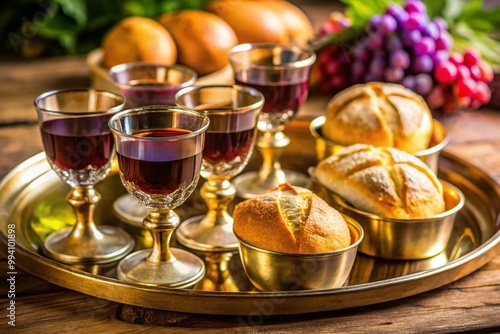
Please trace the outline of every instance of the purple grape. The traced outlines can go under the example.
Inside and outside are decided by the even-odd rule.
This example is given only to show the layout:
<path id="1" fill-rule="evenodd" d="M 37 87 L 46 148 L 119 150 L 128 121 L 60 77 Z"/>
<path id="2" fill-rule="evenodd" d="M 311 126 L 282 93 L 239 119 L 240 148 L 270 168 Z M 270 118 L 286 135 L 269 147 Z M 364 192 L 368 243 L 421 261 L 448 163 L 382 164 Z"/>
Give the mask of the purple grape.
<path id="1" fill-rule="evenodd" d="M 364 61 L 368 61 L 370 59 L 371 55 L 371 53 L 368 47 L 356 47 L 356 48 L 353 52 L 354 58 L 358 60 Z"/>
<path id="2" fill-rule="evenodd" d="M 378 31 L 379 28 L 382 20 L 382 16 L 380 15 L 373 15 L 370 19 L 367 25 L 367 30 L 370 32 L 374 32 Z"/>
<path id="3" fill-rule="evenodd" d="M 415 57 L 412 63 L 412 70 L 416 73 L 430 73 L 433 69 L 433 61 L 430 55 L 426 54 Z"/>
<path id="4" fill-rule="evenodd" d="M 407 52 L 401 49 L 396 51 L 391 55 L 390 60 L 391 65 L 395 67 L 399 67 L 405 69 L 409 67 L 410 63 L 410 57 Z"/>
<path id="5" fill-rule="evenodd" d="M 448 27 L 448 25 L 446 21 L 442 18 L 440 17 L 436 17 L 432 19 L 434 20 L 433 21 L 437 26 L 441 32 L 447 31 Z"/>
<path id="6" fill-rule="evenodd" d="M 364 82 L 381 81 L 383 79 L 381 75 L 376 74 L 369 72 L 367 73 L 366 73 L 363 79 L 363 83 Z"/>
<path id="7" fill-rule="evenodd" d="M 321 66 L 325 66 L 329 64 L 331 60 L 334 56 L 331 52 L 327 52 L 329 51 L 328 48 L 326 48 L 320 53 L 318 61 Z"/>
<path id="8" fill-rule="evenodd" d="M 381 50 L 383 46 L 384 42 L 384 37 L 382 34 L 378 33 L 373 33 L 368 37 L 369 39 L 369 47 L 373 50 Z"/>
<path id="9" fill-rule="evenodd" d="M 386 63 L 383 57 L 378 56 L 380 57 L 375 56 L 369 65 L 369 72 L 379 77 L 382 77 Z"/>
<path id="10" fill-rule="evenodd" d="M 434 53 L 436 48 L 435 43 L 435 42 L 432 38 L 428 37 L 422 37 L 420 41 L 416 42 L 413 47 L 414 54 L 418 56 L 425 54 L 430 54 Z"/>
<path id="11" fill-rule="evenodd" d="M 346 80 L 345 76 L 341 75 L 339 75 L 331 77 L 330 82 L 331 87 L 338 89 L 346 86 Z"/>
<path id="12" fill-rule="evenodd" d="M 432 37 L 430 38 L 436 39 L 440 36 L 440 32 L 438 27 L 434 22 L 430 21 L 424 26 L 420 29 L 421 32 L 423 36 Z"/>
<path id="13" fill-rule="evenodd" d="M 353 62 L 351 66 L 351 73 L 355 76 L 360 76 L 364 73 L 366 69 L 365 67 L 365 63 L 362 61 L 357 60 Z"/>
<path id="14" fill-rule="evenodd" d="M 409 18 L 409 14 L 401 7 L 397 5 L 393 4 L 392 4 L 387 7 L 387 8 L 385 13 L 393 17 L 396 21 L 400 27 L 403 26 L 408 19 Z"/>
<path id="15" fill-rule="evenodd" d="M 433 87 L 433 81 L 430 75 L 426 74 L 419 74 L 415 76 L 415 89 L 414 87 L 415 92 L 421 95 L 426 95 L 430 93 Z"/>
<path id="16" fill-rule="evenodd" d="M 399 82 L 404 76 L 404 71 L 402 68 L 398 67 L 391 67 L 387 69 L 386 69 L 384 73 L 384 75 L 385 79 L 389 82 Z"/>
<path id="17" fill-rule="evenodd" d="M 395 51 L 403 48 L 403 44 L 401 40 L 401 39 L 396 36 L 392 36 L 388 38 L 386 42 L 386 49 L 391 52 L 393 52 Z"/>
<path id="18" fill-rule="evenodd" d="M 434 65 L 437 65 L 443 62 L 448 60 L 448 52 L 444 50 L 438 50 L 433 54 L 431 55 Z"/>
<path id="19" fill-rule="evenodd" d="M 411 90 L 415 90 L 414 89 L 416 85 L 416 81 L 414 76 L 408 75 L 410 76 L 406 76 L 402 81 L 401 84 L 405 87 Z"/>
<path id="20" fill-rule="evenodd" d="M 451 36 L 448 32 L 442 32 L 441 34 L 435 41 L 436 50 L 450 50 L 453 44 L 453 40 Z"/>
<path id="21" fill-rule="evenodd" d="M 405 4 L 404 9 L 409 13 L 426 13 L 427 11 L 425 4 L 420 1 L 412 1 Z"/>
<path id="22" fill-rule="evenodd" d="M 381 18 L 380 27 L 380 31 L 385 34 L 389 34 L 393 32 L 397 29 L 397 24 L 396 20 L 392 16 L 384 14 Z"/>
<path id="23" fill-rule="evenodd" d="M 422 38 L 421 33 L 419 30 L 406 30 L 402 32 L 402 39 L 405 45 L 409 47 L 413 46 L 416 43 Z"/>
<path id="24" fill-rule="evenodd" d="M 410 13 L 408 20 L 405 22 L 404 29 L 409 30 L 415 30 L 415 29 L 419 30 L 426 26 L 429 20 L 428 21 L 428 16 L 420 13 L 412 13 L 411 15 Z"/>

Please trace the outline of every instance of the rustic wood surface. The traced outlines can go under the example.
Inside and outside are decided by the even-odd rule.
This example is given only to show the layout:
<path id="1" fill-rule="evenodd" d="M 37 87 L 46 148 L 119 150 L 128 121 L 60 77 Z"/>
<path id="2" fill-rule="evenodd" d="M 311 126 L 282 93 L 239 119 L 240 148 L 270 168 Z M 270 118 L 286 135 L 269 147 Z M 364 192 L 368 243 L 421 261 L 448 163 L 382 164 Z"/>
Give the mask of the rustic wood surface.
<path id="1" fill-rule="evenodd" d="M 457 281 L 437 289 L 414 296 L 377 305 L 337 311 L 300 315 L 267 317 L 261 326 L 242 325 L 236 316 L 211 316 L 152 310 L 123 305 L 92 297 L 56 286 L 18 270 L 16 278 L 16 328 L 7 325 L 6 308 L 10 300 L 5 292 L 1 295 L 1 312 L 0 333 L 6 333 L 13 329 L 21 333 L 114 333 L 159 331 L 163 333 L 184 333 L 188 332 L 219 333 L 290 333 L 314 331 L 318 333 L 491 333 L 500 332 L 500 253 L 495 258 L 475 272 Z M 89 85 L 89 76 L 84 57 L 65 57 L 26 61 L 3 59 L 0 64 L 0 179 L 13 167 L 42 149 L 33 102 L 37 95 L 50 89 L 68 87 L 84 87 Z M 500 110 L 483 110 L 464 112 L 441 119 L 450 136 L 450 143 L 446 150 L 479 166 L 500 183 Z M 312 95 L 299 114 L 300 118 L 311 118 L 322 113 L 329 97 Z M 309 3 L 302 1 L 304 8 L 317 24 L 326 18 L 331 8 L 322 8 L 314 1 Z M 0 279 L 6 283 L 8 268 L 3 259 L 0 263 Z M 288 130 L 293 131 L 293 123 Z"/>

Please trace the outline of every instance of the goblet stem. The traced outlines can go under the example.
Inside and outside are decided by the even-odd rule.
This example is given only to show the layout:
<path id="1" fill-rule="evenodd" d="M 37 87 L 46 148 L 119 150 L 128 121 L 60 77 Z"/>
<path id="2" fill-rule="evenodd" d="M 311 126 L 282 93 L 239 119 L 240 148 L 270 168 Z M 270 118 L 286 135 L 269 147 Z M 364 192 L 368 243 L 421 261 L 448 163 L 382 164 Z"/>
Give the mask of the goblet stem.
<path id="1" fill-rule="evenodd" d="M 79 247 L 86 240 L 99 240 L 103 238 L 102 234 L 97 228 L 93 220 L 94 210 L 101 198 L 100 194 L 91 186 L 87 186 L 85 187 L 74 187 L 68 195 L 67 200 L 71 205 L 76 217 L 76 222 L 71 232 L 68 236 L 69 240 Z"/>
<path id="2" fill-rule="evenodd" d="M 151 254 L 146 258 L 150 261 L 155 263 L 164 262 L 173 262 L 176 260 L 170 249 L 170 240 L 173 232 L 180 222 L 179 216 L 172 210 L 168 210 L 166 211 L 151 211 L 145 219 L 144 221 L 144 225 L 151 233 L 153 240 L 153 246 Z"/>
<path id="3" fill-rule="evenodd" d="M 208 207 L 208 212 L 203 216 L 195 216 L 183 222 L 176 231 L 177 240 L 186 247 L 200 251 L 215 251 L 224 252 L 236 250 L 238 246 L 237 240 L 232 230 L 233 223 L 233 219 L 229 214 L 227 210 L 229 204 L 234 198 L 236 194 L 236 189 L 227 176 L 211 176 L 204 184 L 200 190 L 200 194 L 205 200 Z"/>
<path id="4" fill-rule="evenodd" d="M 229 270 L 229 262 L 233 255 L 233 252 L 222 253 L 217 252 L 213 253 L 206 253 L 205 258 L 207 265 L 207 269 L 204 278 L 192 288 L 196 290 L 211 291 L 222 291 L 235 292 L 239 291 Z"/>
<path id="5" fill-rule="evenodd" d="M 286 182 L 285 174 L 281 167 L 280 159 L 285 149 L 290 144 L 290 138 L 285 135 L 282 131 L 266 131 L 260 136 L 256 144 L 259 149 L 263 159 L 263 163 L 258 172 L 258 186 L 263 190 L 276 187 L 278 185 Z"/>
<path id="6" fill-rule="evenodd" d="M 209 210 L 201 222 L 201 225 L 207 228 L 211 228 L 218 225 L 218 226 L 232 224 L 233 220 L 227 210 L 229 204 L 234 198 L 236 194 L 236 189 L 226 177 L 211 176 L 203 186 L 200 191 L 201 196 L 203 197 Z"/>
<path id="7" fill-rule="evenodd" d="M 94 214 L 94 210 L 101 197 L 99 193 L 95 190 L 93 186 L 78 186 L 73 188 L 67 197 L 67 200 L 72 207 L 76 217 L 76 221 L 73 227 L 61 230 L 53 233 L 46 238 L 44 245 L 44 251 L 50 257 L 62 262 L 69 263 L 104 263 L 114 261 L 124 256 L 132 250 L 134 245 L 134 241 L 132 237 L 120 229 L 112 226 L 101 226 L 97 227 L 93 218 Z"/>
<path id="8" fill-rule="evenodd" d="M 152 286 L 159 285 L 172 288 L 184 288 L 191 287 L 204 277 L 205 270 L 205 266 L 202 260 L 196 256 L 184 250 L 176 248 L 170 247 L 170 240 L 173 232 L 180 222 L 179 217 L 173 210 L 166 210 L 162 211 L 152 210 L 144 220 L 144 225 L 151 233 L 153 240 L 153 245 L 152 249 L 144 249 L 131 254 L 122 260 L 117 267 L 117 275 L 120 279 L 131 282 Z"/>

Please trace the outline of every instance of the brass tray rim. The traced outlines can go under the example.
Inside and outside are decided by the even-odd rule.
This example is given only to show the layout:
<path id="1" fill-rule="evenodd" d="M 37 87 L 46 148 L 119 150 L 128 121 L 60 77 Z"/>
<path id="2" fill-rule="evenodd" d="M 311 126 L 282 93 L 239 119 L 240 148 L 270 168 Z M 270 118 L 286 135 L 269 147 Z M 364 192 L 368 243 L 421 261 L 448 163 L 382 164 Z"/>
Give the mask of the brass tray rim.
<path id="1" fill-rule="evenodd" d="M 211 292 L 138 285 L 120 281 L 116 279 L 97 275 L 70 267 L 52 260 L 16 243 L 16 266 L 26 272 L 54 284 L 79 292 L 120 303 L 144 307 L 182 312 L 219 315 L 245 315 L 258 314 L 262 316 L 285 314 L 295 314 L 337 310 L 381 303 L 414 295 L 440 287 L 453 282 L 473 272 L 491 260 L 500 249 L 500 213 L 496 218 L 497 231 L 487 240 L 470 252 L 442 266 L 403 276 L 333 289 L 320 290 L 265 292 L 246 291 L 242 292 Z M 445 280 L 435 279 L 433 283 L 424 287 L 416 286 L 395 296 L 363 302 L 354 300 L 347 306 L 338 303 L 336 296 L 348 293 L 357 295 L 373 289 L 381 290 L 422 280 L 439 275 L 453 277 Z M 53 173 L 46 161 L 44 152 L 40 152 L 22 162 L 5 175 L 0 184 L 0 196 L 6 183 L 18 173 L 30 166 L 41 163 L 43 172 L 35 176 L 39 177 L 46 173 Z M 443 157 L 479 171 L 484 179 L 495 191 L 497 196 L 500 196 L 500 186 L 486 173 L 480 168 L 444 150 Z M 229 306 L 218 309 L 202 306 L 196 300 L 206 300 L 207 298 L 222 299 L 232 299 L 238 306 L 228 302 Z M 128 298 L 127 294 L 113 294 L 113 289 L 130 289 L 138 292 L 144 297 L 152 297 L 151 300 L 147 298 Z M 307 309 L 303 302 L 318 297 L 324 299 L 322 305 Z M 266 314 L 258 306 L 259 301 L 274 303 L 273 312 Z M 4 226 L 0 226 L 0 242 L 7 247 L 8 240 Z M 78 279 L 72 283 L 51 273 L 57 273 Z M 168 300 L 167 296 L 183 298 L 181 303 L 160 301 Z M 281 298 L 287 298 L 290 302 L 279 303 L 275 301 Z M 6 247 L 2 247 L 0 253 L 6 258 Z M 295 308 L 287 307 L 287 304 L 300 306 Z M 107 289 L 96 289 L 101 286 L 109 287 Z M 87 284 L 97 282 L 97 285 Z M 192 306 L 193 300 L 196 306 Z"/>

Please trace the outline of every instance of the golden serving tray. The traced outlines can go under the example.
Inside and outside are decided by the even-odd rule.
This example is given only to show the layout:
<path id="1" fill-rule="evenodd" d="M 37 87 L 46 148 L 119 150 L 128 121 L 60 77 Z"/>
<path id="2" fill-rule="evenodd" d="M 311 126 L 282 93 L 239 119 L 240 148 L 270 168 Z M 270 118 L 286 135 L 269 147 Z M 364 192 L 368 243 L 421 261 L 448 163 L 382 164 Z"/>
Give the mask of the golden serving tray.
<path id="1" fill-rule="evenodd" d="M 439 177 L 459 187 L 466 197 L 465 207 L 457 216 L 453 232 L 446 250 L 433 258 L 415 261 L 402 261 L 377 259 L 359 253 L 347 283 L 339 289 L 277 292 L 261 292 L 254 289 L 247 279 L 237 255 L 233 256 L 229 264 L 231 275 L 240 292 L 213 292 L 145 286 L 124 282 L 116 279 L 115 263 L 105 265 L 84 267 L 61 264 L 44 256 L 40 249 L 46 234 L 68 225 L 73 220 L 72 211 L 64 199 L 70 188 L 63 184 L 49 166 L 43 153 L 38 154 L 22 163 L 8 173 L 0 184 L 0 237 L 2 256 L 7 257 L 8 225 L 15 224 L 16 266 L 31 274 L 63 287 L 101 298 L 130 305 L 181 312 L 226 315 L 247 315 L 241 321 L 255 321 L 253 317 L 316 312 L 343 309 L 379 303 L 414 295 L 445 285 L 469 274 L 481 267 L 500 251 L 500 187 L 485 173 L 478 168 L 444 151 L 440 160 Z M 283 166 L 306 172 L 308 167 L 316 165 L 313 136 L 307 136 L 309 121 L 295 121 L 289 130 L 292 143 L 283 157 Z M 96 210 L 96 223 L 121 224 L 113 214 L 112 205 L 114 200 L 125 192 L 115 171 L 96 187 L 103 197 Z M 176 210 L 182 219 L 199 214 L 204 211 L 204 202 L 196 192 L 184 205 Z M 248 169 L 257 169 L 260 157 L 256 152 Z M 148 241 L 138 236 L 138 247 L 144 246 Z M 323 189 L 316 185 L 313 190 L 323 197 Z"/>

